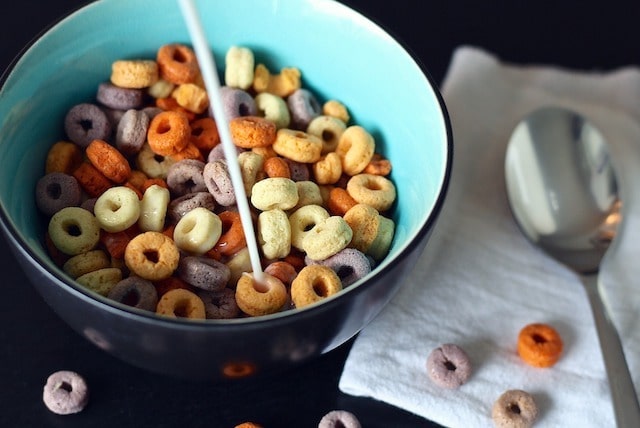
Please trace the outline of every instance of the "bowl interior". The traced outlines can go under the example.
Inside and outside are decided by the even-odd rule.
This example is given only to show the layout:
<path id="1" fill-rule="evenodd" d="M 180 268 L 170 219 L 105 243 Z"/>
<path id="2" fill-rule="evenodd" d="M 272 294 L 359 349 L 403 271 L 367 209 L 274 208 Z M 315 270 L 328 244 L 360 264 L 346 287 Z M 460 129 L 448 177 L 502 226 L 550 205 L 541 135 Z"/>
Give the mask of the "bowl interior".
<path id="1" fill-rule="evenodd" d="M 397 231 L 390 253 L 380 268 L 398 256 L 430 220 L 433 211 L 442 195 L 450 160 L 450 145 L 446 115 L 438 95 L 420 67 L 396 41 L 374 23 L 341 4 L 330 0 L 235 0 L 231 2 L 201 1 L 197 5 L 219 68 L 223 65 L 225 51 L 234 44 L 252 48 L 258 60 L 274 71 L 293 65 L 301 70 L 304 86 L 314 91 L 321 100 L 338 99 L 347 106 L 355 123 L 364 127 L 375 136 L 377 149 L 392 160 L 392 178 L 397 186 L 398 198 L 393 216 Z M 0 93 L 0 201 L 3 219 L 18 241 L 24 242 L 37 261 L 55 272 L 62 273 L 50 260 L 42 245 L 46 223 L 36 209 L 33 195 L 36 181 L 43 173 L 45 156 L 49 147 L 56 141 L 64 139 L 63 120 L 67 110 L 75 104 L 94 100 L 98 83 L 109 79 L 111 63 L 118 59 L 153 58 L 160 45 L 176 42 L 191 44 L 176 0 L 104 0 L 89 5 L 64 19 L 37 40 L 6 75 Z"/>

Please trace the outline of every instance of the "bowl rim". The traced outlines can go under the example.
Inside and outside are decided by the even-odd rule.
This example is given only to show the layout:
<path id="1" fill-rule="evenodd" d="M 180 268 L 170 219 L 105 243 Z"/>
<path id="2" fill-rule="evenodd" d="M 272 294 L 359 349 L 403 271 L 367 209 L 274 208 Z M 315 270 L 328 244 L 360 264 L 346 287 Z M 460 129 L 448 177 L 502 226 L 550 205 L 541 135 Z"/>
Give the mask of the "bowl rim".
<path id="1" fill-rule="evenodd" d="M 21 252 L 32 266 L 36 268 L 63 289 L 91 305 L 95 305 L 114 314 L 153 324 L 160 323 L 171 327 L 197 329 L 228 328 L 265 323 L 286 322 L 290 317 L 303 315 L 310 316 L 316 312 L 328 310 L 332 306 L 344 295 L 364 292 L 367 288 L 366 283 L 360 281 L 321 301 L 305 307 L 286 310 L 267 315 L 229 319 L 212 319 L 198 320 L 164 317 L 152 312 L 141 310 L 110 299 L 85 289 L 60 272 L 50 270 L 47 264 L 37 255 L 15 227 L 3 204 L 0 204 L 0 227 L 6 239 L 12 241 L 14 254 Z M 351 5 L 335 0 L 312 0 L 331 2 L 343 7 L 382 30 L 415 62 L 431 88 L 439 109 L 445 133 L 445 154 L 442 178 L 433 206 L 423 223 L 408 243 L 401 248 L 395 258 L 368 276 L 370 280 L 386 274 L 393 269 L 426 238 L 434 226 L 440 213 L 450 186 L 454 151 L 453 135 L 450 116 L 442 95 L 435 80 L 417 54 L 400 37 L 387 27 Z M 84 3 L 71 9 L 49 23 L 25 44 L 0 75 L 0 89 L 5 86 L 6 81 L 23 56 L 27 54 L 33 45 L 61 22 L 80 12 L 97 4 L 98 0 L 84 1 Z"/>

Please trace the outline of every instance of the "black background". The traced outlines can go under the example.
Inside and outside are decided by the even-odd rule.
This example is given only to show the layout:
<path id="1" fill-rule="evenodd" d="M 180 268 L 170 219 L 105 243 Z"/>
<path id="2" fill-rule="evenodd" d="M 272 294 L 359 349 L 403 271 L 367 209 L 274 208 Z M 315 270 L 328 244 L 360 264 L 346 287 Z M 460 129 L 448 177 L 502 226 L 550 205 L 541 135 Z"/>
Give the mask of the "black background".
<path id="1" fill-rule="evenodd" d="M 34 290 L 16 264 L 4 240 L 0 238 L 0 299 L 0 427 L 230 427 L 250 419 L 266 427 L 315 427 L 325 413 L 336 408 L 354 412 L 365 427 L 433 427 L 430 422 L 385 404 L 340 393 L 337 384 L 351 342 L 322 357 L 295 370 L 256 381 L 220 385 L 180 381 L 145 372 L 117 360 L 85 341 L 58 318 Z M 438 84 L 444 78 L 452 53 L 457 46 L 467 44 L 484 48 L 511 62 L 518 63 L 553 64 L 568 68 L 603 71 L 638 63 L 640 4 L 636 2 L 531 1 L 513 0 L 508 2 L 471 0 L 409 1 L 344 0 L 350 5 L 381 25 L 400 40 L 419 59 Z M 67 0 L 58 1 L 20 0 L 0 14 L 0 67 L 6 68 L 14 57 L 42 30 L 69 11 L 86 2 Z M 71 416 L 57 416 L 48 411 L 42 401 L 42 388 L 48 374 L 61 369 L 77 370 L 87 378 L 92 394 L 90 404 L 82 413 Z"/>

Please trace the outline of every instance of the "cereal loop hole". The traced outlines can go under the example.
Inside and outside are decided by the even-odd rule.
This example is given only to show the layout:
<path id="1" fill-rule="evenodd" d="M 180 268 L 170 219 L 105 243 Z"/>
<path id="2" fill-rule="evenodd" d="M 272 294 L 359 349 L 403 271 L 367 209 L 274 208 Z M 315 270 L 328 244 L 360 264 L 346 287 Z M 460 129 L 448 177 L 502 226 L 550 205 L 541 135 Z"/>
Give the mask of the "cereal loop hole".
<path id="1" fill-rule="evenodd" d="M 325 141 L 331 141 L 336 137 L 334 132 L 329 130 L 324 130 L 321 135 L 321 138 Z"/>
<path id="2" fill-rule="evenodd" d="M 82 235 L 82 230 L 80 226 L 77 223 L 73 222 L 68 222 L 70 223 L 66 223 L 63 227 L 66 233 L 70 236 L 77 237 Z"/>
<path id="3" fill-rule="evenodd" d="M 451 371 L 455 371 L 457 367 L 456 367 L 455 363 L 454 365 L 451 361 L 446 361 L 444 364 L 447 370 Z"/>
<path id="4" fill-rule="evenodd" d="M 135 290 L 131 290 L 125 294 L 121 301 L 123 304 L 134 307 L 138 304 L 140 300 L 140 296 L 138 292 Z"/>
<path id="5" fill-rule="evenodd" d="M 81 120 L 80 119 L 79 124 L 82 128 L 84 131 L 88 131 L 92 129 L 93 127 L 93 122 L 90 120 Z"/>
<path id="6" fill-rule="evenodd" d="M 521 412 L 521 410 L 517 403 L 510 403 L 508 407 L 509 412 L 516 414 L 520 414 Z"/>
<path id="7" fill-rule="evenodd" d="M 316 278 L 313 282 L 312 287 L 314 291 L 318 296 L 323 297 L 328 297 L 330 294 L 326 282 L 322 279 L 324 278 Z"/>
<path id="8" fill-rule="evenodd" d="M 186 55 L 185 55 L 181 49 L 175 49 L 173 53 L 172 59 L 177 62 L 181 63 L 185 63 L 189 60 Z"/>
<path id="9" fill-rule="evenodd" d="M 546 343 L 547 341 L 542 335 L 538 334 L 534 334 L 533 333 L 532 338 L 536 343 L 541 344 Z"/>
<path id="10" fill-rule="evenodd" d="M 73 390 L 72 385 L 69 383 L 65 381 L 64 381 L 60 383 L 57 389 L 61 389 L 69 393 L 71 393 Z"/>
<path id="11" fill-rule="evenodd" d="M 49 196 L 53 199 L 59 199 L 62 193 L 62 189 L 59 183 L 50 183 L 47 187 L 46 191 Z"/>
<path id="12" fill-rule="evenodd" d="M 159 255 L 157 250 L 149 249 L 150 250 L 145 250 L 143 253 L 146 259 L 155 264 L 159 261 Z"/>

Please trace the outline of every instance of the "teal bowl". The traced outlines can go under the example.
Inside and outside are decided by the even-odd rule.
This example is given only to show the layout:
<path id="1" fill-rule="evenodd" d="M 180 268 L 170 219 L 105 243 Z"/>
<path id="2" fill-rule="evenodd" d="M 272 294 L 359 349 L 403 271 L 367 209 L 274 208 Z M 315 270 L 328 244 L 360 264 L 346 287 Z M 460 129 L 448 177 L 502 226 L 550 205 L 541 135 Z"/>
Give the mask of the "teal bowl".
<path id="1" fill-rule="evenodd" d="M 453 147 L 449 119 L 438 89 L 420 63 L 395 39 L 375 23 L 345 5 L 331 0 L 245 0 L 196 2 L 216 62 L 223 65 L 225 51 L 232 45 L 248 46 L 272 70 L 294 66 L 300 68 L 304 85 L 322 99 L 339 98 L 348 108 L 355 123 L 363 126 L 375 137 L 377 149 L 393 162 L 392 179 L 397 187 L 398 198 L 392 210 L 396 231 L 389 254 L 370 275 L 317 305 L 267 316 L 219 321 L 194 321 L 164 318 L 106 299 L 76 284 L 49 257 L 43 243 L 47 224 L 36 208 L 33 195 L 37 179 L 43 175 L 47 150 L 56 140 L 65 139 L 63 121 L 67 110 L 77 103 L 94 100 L 98 84 L 108 79 L 112 62 L 119 59 L 153 58 L 160 45 L 176 42 L 190 44 L 189 35 L 176 0 L 101 0 L 83 7 L 51 26 L 3 73 L 0 91 L 0 208 L 1 228 L 26 274 L 46 302 L 73 329 L 100 348 L 129 363 L 150 371 L 188 379 L 215 380 L 256 375 L 291 367 L 336 348 L 354 336 L 374 318 L 399 289 L 425 247 L 443 203 L 450 178 Z"/>

